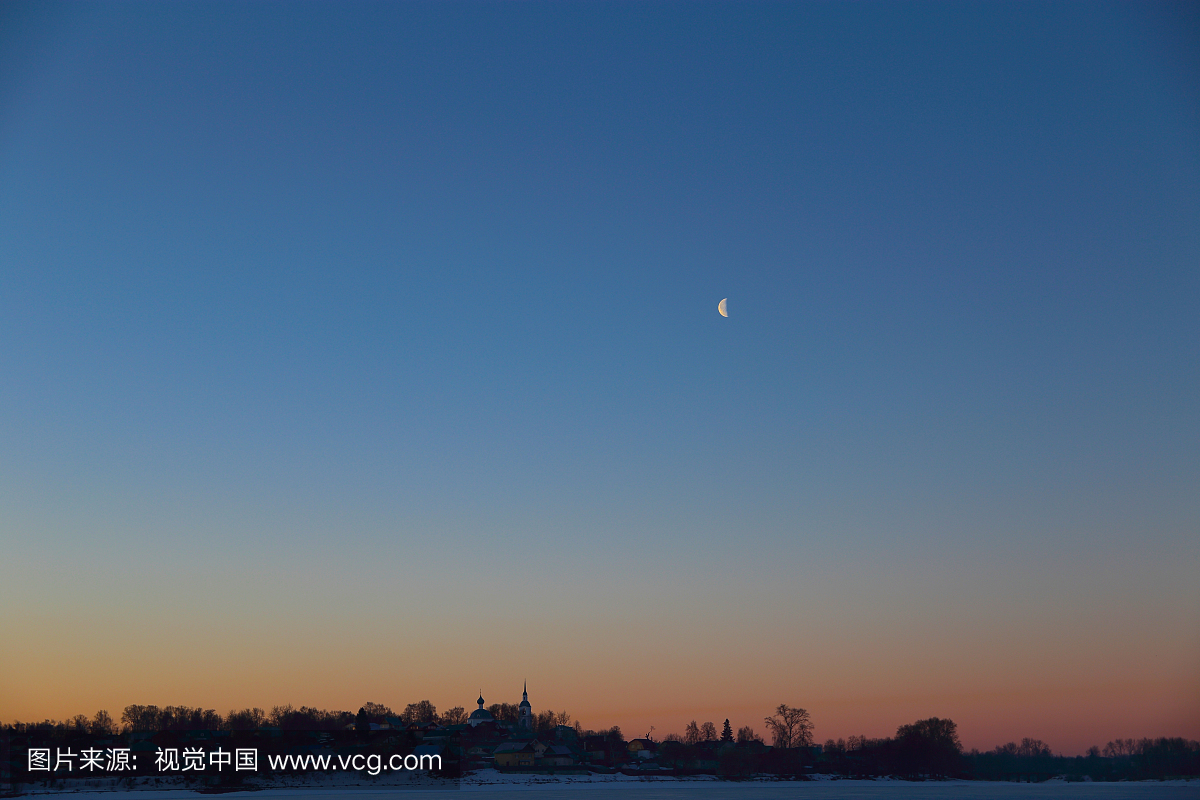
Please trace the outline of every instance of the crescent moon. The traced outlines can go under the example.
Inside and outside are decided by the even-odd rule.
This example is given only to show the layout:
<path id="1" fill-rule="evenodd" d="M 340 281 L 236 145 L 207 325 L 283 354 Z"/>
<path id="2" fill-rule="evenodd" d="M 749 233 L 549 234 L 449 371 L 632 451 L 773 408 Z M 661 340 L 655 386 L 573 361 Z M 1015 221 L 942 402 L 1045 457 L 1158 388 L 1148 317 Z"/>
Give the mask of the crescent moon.
<path id="1" fill-rule="evenodd" d="M 718 312 L 724 317 L 728 317 L 727 308 L 727 298 L 722 299 L 718 305 Z"/>

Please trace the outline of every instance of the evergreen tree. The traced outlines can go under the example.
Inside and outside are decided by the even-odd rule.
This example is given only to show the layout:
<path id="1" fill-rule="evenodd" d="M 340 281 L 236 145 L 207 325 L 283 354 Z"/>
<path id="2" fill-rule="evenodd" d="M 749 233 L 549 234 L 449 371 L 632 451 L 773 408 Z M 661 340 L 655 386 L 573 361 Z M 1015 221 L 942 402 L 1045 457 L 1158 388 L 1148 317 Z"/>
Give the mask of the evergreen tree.
<path id="1" fill-rule="evenodd" d="M 355 729 L 360 738 L 365 738 L 369 735 L 370 729 L 370 725 L 367 713 L 365 708 L 360 708 L 355 718 Z M 231 712 L 230 717 L 234 716 Z"/>
<path id="2" fill-rule="evenodd" d="M 724 722 L 721 738 L 721 742 L 732 742 L 734 741 L 732 728 L 728 719 L 727 718 Z"/>

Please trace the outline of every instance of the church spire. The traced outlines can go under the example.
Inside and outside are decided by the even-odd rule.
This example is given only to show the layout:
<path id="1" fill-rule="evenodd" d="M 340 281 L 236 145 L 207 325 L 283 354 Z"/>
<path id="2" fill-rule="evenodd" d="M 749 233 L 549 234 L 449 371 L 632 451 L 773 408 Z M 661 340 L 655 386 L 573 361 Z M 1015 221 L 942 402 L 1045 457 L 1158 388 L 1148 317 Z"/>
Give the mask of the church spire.
<path id="1" fill-rule="evenodd" d="M 533 719 L 531 706 L 528 700 L 527 683 L 527 679 L 523 685 L 523 698 L 518 707 L 518 718 L 517 722 L 518 728 L 533 731 Z"/>

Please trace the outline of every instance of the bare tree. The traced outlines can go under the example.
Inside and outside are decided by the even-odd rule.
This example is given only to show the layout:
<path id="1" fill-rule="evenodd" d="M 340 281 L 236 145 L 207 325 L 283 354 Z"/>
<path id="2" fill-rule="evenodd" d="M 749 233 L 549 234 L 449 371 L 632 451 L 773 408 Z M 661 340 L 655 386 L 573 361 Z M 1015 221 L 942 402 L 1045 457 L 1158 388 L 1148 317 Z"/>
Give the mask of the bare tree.
<path id="1" fill-rule="evenodd" d="M 717 740 L 718 736 L 714 722 L 709 721 L 702 724 L 699 731 L 700 740 L 705 742 Z"/>
<path id="2" fill-rule="evenodd" d="M 385 722 L 388 717 L 396 716 L 390 707 L 382 704 L 371 702 L 366 702 L 362 708 L 369 722 L 381 723 Z"/>
<path id="3" fill-rule="evenodd" d="M 742 726 L 737 733 L 737 742 L 763 742 L 762 738 L 755 732 L 751 726 Z"/>
<path id="4" fill-rule="evenodd" d="M 456 725 L 465 723 L 468 719 L 468 715 L 464 708 L 460 706 L 456 706 L 447 710 L 442 716 L 441 721 L 443 725 Z"/>
<path id="5" fill-rule="evenodd" d="M 283 728 L 289 717 L 295 713 L 294 707 L 290 704 L 282 706 L 273 706 L 267 717 L 268 722 L 271 726 Z"/>
<path id="6" fill-rule="evenodd" d="M 356 722 L 356 715 L 343 711 L 330 711 L 309 707 L 295 708 L 290 705 L 273 707 L 267 719 L 270 724 L 285 730 L 343 730 L 347 724 Z"/>
<path id="7" fill-rule="evenodd" d="M 118 728 L 107 710 L 98 710 L 94 716 L 89 727 L 90 732 L 94 735 L 109 735 L 115 733 Z"/>
<path id="8" fill-rule="evenodd" d="M 259 707 L 240 710 L 231 710 L 224 720 L 225 729 L 233 731 L 243 731 L 254 730 L 264 727 L 267 721 L 266 713 Z"/>
<path id="9" fill-rule="evenodd" d="M 933 717 L 898 727 L 895 741 L 898 757 L 909 775 L 950 775 L 960 766 L 962 747 L 957 734 L 957 725 L 951 720 Z"/>
<path id="10" fill-rule="evenodd" d="M 423 700 L 417 703 L 412 703 L 407 705 L 401 717 L 404 723 L 408 725 L 414 724 L 425 725 L 435 722 L 438 718 L 435 706 L 429 700 Z"/>
<path id="11" fill-rule="evenodd" d="M 1121 757 L 1126 757 L 1140 754 L 1141 750 L 1140 743 L 1134 739 L 1131 738 L 1127 739 L 1117 739 L 1108 743 L 1104 748 L 1103 755 L 1108 758 Z"/>
<path id="12" fill-rule="evenodd" d="M 1138 740 L 1134 739 L 1115 739 L 1104 746 L 1104 758 L 1120 758 L 1123 756 L 1136 756 L 1138 753 Z"/>
<path id="13" fill-rule="evenodd" d="M 792 748 L 804 746 L 811 746 L 813 726 L 809 714 L 805 709 L 789 707 L 784 703 L 777 707 L 775 714 L 764 719 L 765 724 L 771 733 L 774 745 L 780 748 Z"/>
<path id="14" fill-rule="evenodd" d="M 208 730 L 217 730 L 221 728 L 222 722 L 221 717 L 212 709 L 206 710 L 198 707 L 178 706 L 168 706 L 161 709 L 158 721 L 158 730 L 165 731 Z"/>
<path id="15" fill-rule="evenodd" d="M 1025 757 L 1048 757 L 1052 756 L 1052 752 L 1049 746 L 1042 740 L 1025 737 L 1016 749 L 1018 755 Z"/>
<path id="16" fill-rule="evenodd" d="M 693 720 L 686 726 L 683 740 L 686 745 L 693 745 L 699 743 L 700 739 L 700 730 L 695 720 Z"/>
<path id="17" fill-rule="evenodd" d="M 137 732 L 158 731 L 161 712 L 156 705 L 145 705 L 131 704 L 124 709 L 121 720 L 125 729 Z"/>
<path id="18" fill-rule="evenodd" d="M 506 703 L 496 703 L 487 707 L 487 711 L 492 714 L 493 718 L 499 722 L 509 723 L 513 723 L 517 722 L 519 709 L 516 704 Z"/>

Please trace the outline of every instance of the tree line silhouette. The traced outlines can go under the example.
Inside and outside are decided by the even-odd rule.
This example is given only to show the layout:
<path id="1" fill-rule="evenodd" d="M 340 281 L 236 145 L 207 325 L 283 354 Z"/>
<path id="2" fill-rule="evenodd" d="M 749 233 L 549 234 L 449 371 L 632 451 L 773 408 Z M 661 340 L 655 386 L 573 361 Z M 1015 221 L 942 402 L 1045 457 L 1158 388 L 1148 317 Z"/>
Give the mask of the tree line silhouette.
<path id="1" fill-rule="evenodd" d="M 1069 781 L 1108 781 L 1200 777 L 1200 741 L 1168 737 L 1120 740 L 1108 743 L 1103 749 L 1093 745 L 1084 756 L 1055 755 L 1045 742 L 1030 737 L 998 746 L 989 751 L 963 751 L 955 735 L 954 740 L 902 725 L 894 738 L 872 739 L 861 737 L 825 741 L 822 754 L 825 768 L 846 777 L 893 775 L 910 778 L 943 776 L 973 779 L 1040 782 L 1060 775 Z M 926 720 L 945 724 L 950 720 Z"/>
<path id="2" fill-rule="evenodd" d="M 231 710 L 224 716 L 213 709 L 184 706 L 129 705 L 123 711 L 118 722 L 105 710 L 100 710 L 92 717 L 77 715 L 65 721 L 50 720 L 34 723 L 17 722 L 8 728 L 21 732 L 37 730 L 82 733 L 101 736 L 124 732 L 217 731 L 248 731 L 271 727 L 283 730 L 340 731 L 354 725 L 456 725 L 466 723 L 468 715 L 463 707 L 457 706 L 440 713 L 430 700 L 420 700 L 397 712 L 383 704 L 368 701 L 356 712 L 327 710 L 304 706 L 296 708 L 291 705 L 274 706 L 269 712 L 257 707 Z M 534 734 L 551 732 L 561 725 L 573 727 L 580 733 L 585 732 L 568 712 L 541 711 L 532 716 Z M 486 708 L 500 722 L 516 723 L 519 711 L 517 704 L 497 703 Z"/>
<path id="3" fill-rule="evenodd" d="M 954 721 L 934 717 L 899 726 L 894 737 L 873 739 L 857 735 L 815 746 L 812 719 L 806 710 L 781 704 L 763 722 L 770 745 L 750 726 L 743 726 L 735 732 L 726 719 L 719 734 L 714 722 L 689 722 L 682 735 L 673 733 L 656 743 L 648 736 L 638 741 L 651 743 L 657 763 L 680 774 L 704 772 L 733 779 L 764 773 L 801 777 L 816 772 L 854 778 L 893 776 L 917 780 L 947 778 L 1036 781 L 1064 775 L 1068 780 L 1114 781 L 1200 776 L 1200 742 L 1177 738 L 1118 739 L 1074 757 L 1056 755 L 1042 740 L 1027 738 L 985 751 L 963 750 Z M 270 729 L 300 732 L 372 732 L 379 728 L 408 729 L 462 725 L 468 716 L 460 705 L 440 713 L 428 699 L 409 704 L 398 712 L 383 704 L 367 702 L 356 713 L 290 705 L 232 710 L 223 716 L 212 709 L 184 706 L 128 705 L 116 721 L 104 709 L 89 717 L 79 714 L 65 721 L 19 722 L 4 727 L 5 735 L 116 737 L 125 734 L 207 731 L 249 732 Z M 599 731 L 587 730 L 567 712 L 542 711 L 534 716 L 534 736 L 545 738 L 561 737 L 564 728 L 574 732 L 579 740 L 600 740 L 617 763 L 627 744 L 619 726 Z M 487 709 L 499 722 L 516 723 L 517 705 L 497 702 Z"/>

